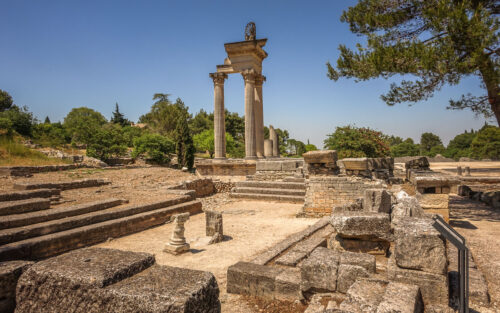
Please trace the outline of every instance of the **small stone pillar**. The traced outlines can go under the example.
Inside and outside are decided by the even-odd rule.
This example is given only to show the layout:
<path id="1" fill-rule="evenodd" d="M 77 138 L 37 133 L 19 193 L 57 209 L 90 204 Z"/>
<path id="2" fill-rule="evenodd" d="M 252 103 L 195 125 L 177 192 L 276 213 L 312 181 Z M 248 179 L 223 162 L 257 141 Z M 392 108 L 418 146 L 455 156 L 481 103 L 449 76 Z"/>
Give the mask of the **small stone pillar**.
<path id="1" fill-rule="evenodd" d="M 255 117 L 255 102 L 254 104 L 255 96 L 255 80 L 256 74 L 255 70 L 252 69 L 248 70 L 244 70 L 242 74 L 245 84 L 245 149 L 246 159 L 257 159 L 256 150 L 256 140 Z"/>
<path id="2" fill-rule="evenodd" d="M 217 159 L 221 159 L 226 158 L 225 126 L 224 94 L 224 81 L 228 76 L 224 73 L 217 73 L 211 73 L 210 76 L 213 80 L 214 84 L 214 157 Z"/>
<path id="3" fill-rule="evenodd" d="M 209 244 L 217 243 L 223 241 L 223 222 L 222 213 L 214 211 L 207 210 L 205 211 L 206 223 L 206 236 L 212 237 Z"/>
<path id="4" fill-rule="evenodd" d="M 471 167 L 467 166 L 465 168 L 465 176 L 471 176 L 470 172 L 470 168 Z"/>
<path id="5" fill-rule="evenodd" d="M 268 139 L 265 139 L 264 142 L 264 156 L 267 158 L 271 158 L 273 155 L 273 144 L 272 140 Z"/>
<path id="6" fill-rule="evenodd" d="M 266 77 L 262 75 L 256 75 L 255 82 L 254 104 L 255 106 L 255 123 L 256 145 L 256 154 L 258 158 L 264 158 L 264 134 L 263 111 L 262 87 L 263 83 L 266 79 Z"/>
<path id="7" fill-rule="evenodd" d="M 279 147 L 279 143 L 278 136 L 273 126 L 271 124 L 269 127 L 269 136 L 272 141 L 273 145 L 273 157 L 278 157 L 280 156 Z"/>
<path id="8" fill-rule="evenodd" d="M 187 243 L 185 239 L 184 234 L 185 229 L 184 224 L 189 218 L 189 213 L 183 213 L 177 214 L 172 216 L 171 219 L 174 224 L 174 229 L 169 243 L 167 243 L 163 251 L 169 253 L 176 255 L 189 251 L 190 247 L 189 243 Z"/>
<path id="9" fill-rule="evenodd" d="M 457 168 L 457 174 L 458 176 L 462 176 L 462 168 L 463 167 L 459 166 Z"/>

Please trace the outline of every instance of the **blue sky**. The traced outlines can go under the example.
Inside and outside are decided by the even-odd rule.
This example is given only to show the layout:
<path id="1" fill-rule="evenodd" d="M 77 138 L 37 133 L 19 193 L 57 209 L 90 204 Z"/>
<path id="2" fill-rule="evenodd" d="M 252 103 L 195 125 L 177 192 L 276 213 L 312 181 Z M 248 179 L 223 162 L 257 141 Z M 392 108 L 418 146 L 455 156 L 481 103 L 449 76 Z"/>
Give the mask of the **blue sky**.
<path id="1" fill-rule="evenodd" d="M 291 137 L 320 146 L 328 133 L 333 132 L 336 126 L 348 125 L 367 126 L 390 134 L 413 138 L 418 142 L 421 133 L 430 131 L 440 135 L 445 143 L 466 129 L 477 129 L 484 124 L 484 118 L 477 118 L 469 111 L 450 111 L 445 109 L 450 97 L 457 98 L 463 93 L 483 94 L 479 80 L 474 77 L 464 79 L 460 85 L 445 88 L 430 100 L 409 107 L 405 104 L 389 107 L 378 98 L 388 90 L 391 80 L 379 79 L 357 83 L 353 80 L 330 81 L 327 77 L 326 61 L 335 62 L 338 56 L 337 45 L 342 44 L 352 47 L 363 39 L 349 32 L 348 25 L 338 21 L 342 11 L 357 1 L 293 1 L 289 0 L 259 1 L 103 1 L 49 1 L 0 0 L 2 9 L 0 21 L 0 88 L 9 92 L 18 105 L 26 105 L 41 119 L 48 115 L 52 121 L 62 120 L 73 107 L 85 106 L 98 110 L 109 118 L 117 101 L 126 117 L 134 121 L 150 109 L 153 93 L 170 93 L 173 100 L 179 96 L 194 113 L 200 110 L 213 111 L 213 84 L 208 75 L 225 59 L 224 43 L 243 40 L 245 24 L 253 20 L 257 26 L 257 38 L 269 38 L 265 49 L 270 56 L 263 62 L 263 73 L 267 78 L 263 91 L 265 124 L 289 130 Z M 243 78 L 235 73 L 226 82 L 225 101 L 227 109 L 244 114 Z"/>

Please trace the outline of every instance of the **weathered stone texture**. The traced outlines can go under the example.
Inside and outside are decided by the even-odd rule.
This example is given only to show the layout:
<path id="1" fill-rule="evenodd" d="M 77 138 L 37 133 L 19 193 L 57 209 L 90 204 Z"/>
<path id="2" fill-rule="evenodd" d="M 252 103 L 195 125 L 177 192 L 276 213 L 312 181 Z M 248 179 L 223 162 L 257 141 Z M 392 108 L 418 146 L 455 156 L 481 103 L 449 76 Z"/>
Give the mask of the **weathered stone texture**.
<path id="1" fill-rule="evenodd" d="M 19 261 L 0 262 L 0 312 L 8 313 L 13 312 L 15 307 L 16 287 L 18 280 L 22 273 L 28 269 L 33 263 L 33 262 L 19 260 Z"/>
<path id="2" fill-rule="evenodd" d="M 337 159 L 338 159 L 337 152 L 334 150 L 320 150 L 316 151 L 310 151 L 306 153 L 303 154 L 304 162 L 311 164 L 312 163 L 321 163 L 325 164 L 336 163 Z"/>
<path id="3" fill-rule="evenodd" d="M 299 300 L 303 298 L 301 288 L 301 273 L 299 268 L 285 268 L 276 276 L 275 285 L 275 298 L 283 300 L 287 300 L 292 301 Z"/>
<path id="4" fill-rule="evenodd" d="M 391 213 L 391 197 L 389 193 L 384 189 L 367 189 L 364 191 L 363 206 L 364 210 L 369 212 L 386 213 Z"/>
<path id="5" fill-rule="evenodd" d="M 387 285 L 382 302 L 378 306 L 377 313 L 392 313 L 396 312 L 405 313 L 422 313 L 424 308 L 421 293 L 419 287 L 415 285 L 410 285 L 401 283 L 391 282 Z"/>
<path id="6" fill-rule="evenodd" d="M 347 290 L 347 299 L 340 304 L 340 309 L 349 312 L 371 312 L 375 313 L 379 304 L 382 300 L 385 293 L 386 286 L 388 285 L 388 282 L 382 280 L 370 279 L 359 279 Z"/>
<path id="7" fill-rule="evenodd" d="M 362 267 L 369 273 L 375 273 L 376 269 L 376 260 L 375 256 L 365 253 L 359 253 L 346 251 L 340 254 L 340 264 L 354 265 Z"/>
<path id="8" fill-rule="evenodd" d="M 373 239 L 377 238 L 382 239 L 387 239 L 390 235 L 390 227 L 391 227 L 389 215 L 384 213 L 360 212 L 351 212 L 338 216 L 332 215 L 331 224 L 339 235 L 344 238 Z"/>
<path id="9" fill-rule="evenodd" d="M 252 175 L 256 173 L 256 165 L 255 161 L 244 160 L 217 160 L 197 159 L 195 162 L 196 171 L 200 174 L 206 176 L 241 176 Z"/>
<path id="10" fill-rule="evenodd" d="M 394 252 L 396 263 L 399 267 L 410 269 L 420 270 L 432 273 L 441 274 L 445 274 L 447 269 L 446 247 L 444 239 L 440 233 L 432 225 L 434 220 L 427 218 L 404 218 L 395 229 L 395 252 Z"/>
<path id="11" fill-rule="evenodd" d="M 337 274 L 338 266 L 340 257 L 338 253 L 330 249 L 318 247 L 311 254 L 307 259 L 303 261 L 300 267 L 301 269 L 301 275 L 303 290 L 308 290 L 310 289 L 322 291 L 336 291 Z"/>
<path id="12" fill-rule="evenodd" d="M 212 179 L 208 178 L 202 178 L 198 179 L 185 181 L 181 184 L 169 187 L 168 189 L 179 190 L 194 190 L 196 194 L 196 197 L 203 197 L 211 195 L 215 193 L 215 187 Z"/>
<path id="13" fill-rule="evenodd" d="M 274 298 L 275 284 L 276 279 L 282 270 L 278 268 L 246 262 L 238 262 L 228 268 L 227 277 L 227 292 L 230 293 L 250 295 L 270 299 Z"/>
<path id="14" fill-rule="evenodd" d="M 127 252 L 109 249 L 89 248 L 75 251 L 42 261 L 29 268 L 19 279 L 16 296 L 17 302 L 16 312 L 22 313 L 27 312 L 148 312 L 220 312 L 219 291 L 215 278 L 211 273 L 171 267 L 154 265 L 154 257 L 148 254 Z"/>
<path id="15" fill-rule="evenodd" d="M 347 264 L 340 264 L 338 269 L 337 286 L 337 291 L 340 292 L 345 293 L 358 278 L 363 277 L 368 277 L 369 275 L 366 269 L 360 266 Z"/>

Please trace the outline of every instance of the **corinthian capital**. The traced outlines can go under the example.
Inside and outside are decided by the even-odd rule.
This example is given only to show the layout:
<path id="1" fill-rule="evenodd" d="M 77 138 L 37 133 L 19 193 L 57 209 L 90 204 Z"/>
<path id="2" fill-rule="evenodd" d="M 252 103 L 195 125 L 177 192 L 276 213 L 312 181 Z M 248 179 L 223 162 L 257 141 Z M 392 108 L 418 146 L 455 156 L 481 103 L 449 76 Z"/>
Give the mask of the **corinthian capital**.
<path id="1" fill-rule="evenodd" d="M 247 82 L 251 82 L 255 83 L 256 77 L 258 75 L 254 69 L 248 69 L 241 72 L 241 73 L 246 83 Z"/>
<path id="2" fill-rule="evenodd" d="M 263 82 L 266 81 L 266 77 L 265 76 L 261 74 L 257 74 L 255 77 L 255 85 L 260 86 L 262 86 Z"/>
<path id="3" fill-rule="evenodd" d="M 216 72 L 215 73 L 211 73 L 208 75 L 212 78 L 215 85 L 224 84 L 224 80 L 227 79 L 228 75 L 226 73 Z"/>

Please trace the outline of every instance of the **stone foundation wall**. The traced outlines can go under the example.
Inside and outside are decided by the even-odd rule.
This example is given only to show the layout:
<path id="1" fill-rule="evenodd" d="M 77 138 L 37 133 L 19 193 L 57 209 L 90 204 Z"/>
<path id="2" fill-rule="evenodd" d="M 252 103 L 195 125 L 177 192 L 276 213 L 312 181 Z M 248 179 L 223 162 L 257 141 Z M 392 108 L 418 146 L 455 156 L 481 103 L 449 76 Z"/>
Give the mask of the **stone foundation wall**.
<path id="1" fill-rule="evenodd" d="M 383 181 L 377 180 L 372 180 L 355 177 L 335 176 L 330 176 L 328 177 L 312 177 L 307 180 L 306 185 L 306 195 L 303 213 L 307 215 L 324 215 L 331 214 L 333 207 L 351 203 L 357 199 L 363 197 L 363 194 L 366 189 L 375 188 L 387 188 Z"/>
<path id="2" fill-rule="evenodd" d="M 177 190 L 194 190 L 196 194 L 196 197 L 202 197 L 211 195 L 215 193 L 216 189 L 213 181 L 209 178 L 200 178 L 202 179 L 197 179 L 190 181 L 185 181 L 181 184 L 169 187 L 168 189 Z"/>
<path id="3" fill-rule="evenodd" d="M 256 166 L 255 162 L 246 162 L 242 160 L 238 162 L 232 161 L 214 161 L 210 160 L 208 161 L 197 161 L 195 166 L 198 173 L 205 176 L 241 176 L 252 175 L 256 173 Z"/>
<path id="4" fill-rule="evenodd" d="M 282 180 L 287 177 L 293 176 L 296 172 L 297 171 L 258 171 L 253 175 L 247 177 L 247 180 L 268 181 L 277 181 Z"/>
<path id="5" fill-rule="evenodd" d="M 32 174 L 46 172 L 70 170 L 79 168 L 88 167 L 87 165 L 81 164 L 69 164 L 65 165 L 59 165 L 37 166 L 6 166 L 0 167 L 0 176 L 31 176 Z"/>

